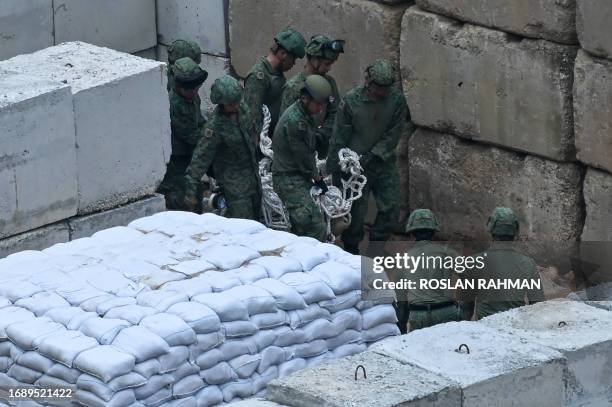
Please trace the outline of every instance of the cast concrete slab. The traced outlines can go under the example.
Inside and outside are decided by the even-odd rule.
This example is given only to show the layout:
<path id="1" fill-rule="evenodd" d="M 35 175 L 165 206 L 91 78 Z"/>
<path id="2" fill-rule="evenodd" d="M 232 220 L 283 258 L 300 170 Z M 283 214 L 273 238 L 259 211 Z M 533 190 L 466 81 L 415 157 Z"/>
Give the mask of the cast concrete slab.
<path id="1" fill-rule="evenodd" d="M 592 54 L 607 58 L 612 58 L 612 26 L 610 22 L 612 19 L 612 2 L 605 0 L 576 0 L 577 4 L 577 30 L 581 46 Z"/>
<path id="2" fill-rule="evenodd" d="M 480 141 L 561 161 L 571 161 L 575 158 L 572 97 L 573 69 L 577 47 L 558 44 L 543 40 L 517 39 L 505 33 L 469 24 L 461 25 L 456 21 L 412 7 L 404 15 L 400 48 L 402 79 L 413 122 L 418 125 Z"/>
<path id="3" fill-rule="evenodd" d="M 233 402 L 226 404 L 226 407 L 290 407 L 262 399 L 248 399 L 240 401 L 236 402 Z"/>
<path id="4" fill-rule="evenodd" d="M 0 3 L 0 60 L 8 59 L 20 54 L 28 53 L 54 45 L 53 26 L 53 11 L 52 0 L 2 0 Z"/>
<path id="5" fill-rule="evenodd" d="M 518 339 L 541 344 L 560 351 L 566 357 L 565 388 L 566 405 L 588 405 L 589 401 L 604 398 L 612 399 L 612 318 L 612 314 L 608 311 L 573 301 L 547 301 L 530 306 L 518 308 L 482 319 L 481 324 L 508 333 Z"/>
<path id="6" fill-rule="evenodd" d="M 462 406 L 515 406 L 519 405 L 558 406 L 563 402 L 563 354 L 534 342 L 523 342 L 509 335 L 475 322 L 452 322 L 424 329 L 417 330 L 405 335 L 380 342 L 370 347 L 370 351 L 382 354 L 404 363 L 416 366 L 440 375 L 459 384 L 462 390 Z M 462 344 L 468 345 L 469 353 L 463 348 L 458 350 Z"/>
<path id="7" fill-rule="evenodd" d="M 27 250 L 43 250 L 55 244 L 69 241 L 69 230 L 66 224 L 62 222 L 36 229 L 0 240 L 0 259 L 11 254 Z"/>
<path id="8" fill-rule="evenodd" d="M 132 54 L 132 55 L 147 59 L 153 60 L 157 60 L 157 47 L 153 47 L 145 50 L 133 53 Z"/>
<path id="9" fill-rule="evenodd" d="M 133 53 L 154 47 L 157 42 L 156 23 L 155 0 L 54 0 L 54 10 L 55 44 L 72 41 L 80 41 L 129 53 Z"/>
<path id="10" fill-rule="evenodd" d="M 14 72 L 4 71 L 0 68 L 0 182 L 0 239 L 43 226 L 74 215 L 77 210 L 77 166 L 73 104 L 73 98 L 68 85 L 41 77 Z"/>
<path id="11" fill-rule="evenodd" d="M 421 368 L 401 363 L 392 358 L 371 352 L 365 352 L 360 354 L 324 363 L 313 368 L 304 369 L 284 378 L 275 380 L 268 384 L 266 398 L 271 401 L 296 407 L 338 407 L 361 406 L 392 407 L 400 406 L 455 407 L 461 406 L 460 389 L 449 380 Z M 366 369 L 367 379 L 363 379 L 363 371 L 358 372 L 359 378 L 355 381 L 355 370 L 360 364 Z"/>
<path id="12" fill-rule="evenodd" d="M 154 193 L 165 173 L 171 150 L 169 107 L 166 86 L 167 77 L 164 64 L 80 42 L 74 42 L 51 47 L 35 53 L 16 57 L 0 63 L 1 67 L 70 85 L 74 96 L 74 106 L 77 148 L 77 165 L 79 188 L 79 213 L 84 214 L 105 210 Z"/>

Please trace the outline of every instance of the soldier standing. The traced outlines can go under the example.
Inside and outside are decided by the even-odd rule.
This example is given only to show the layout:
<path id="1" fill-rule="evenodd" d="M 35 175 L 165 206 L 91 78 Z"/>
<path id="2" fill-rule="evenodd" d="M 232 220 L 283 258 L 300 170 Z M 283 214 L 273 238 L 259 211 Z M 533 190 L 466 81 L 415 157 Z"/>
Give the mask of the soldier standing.
<path id="1" fill-rule="evenodd" d="M 274 152 L 274 159 L 272 164 L 273 180 L 273 187 L 283 202 L 289 214 L 293 233 L 312 237 L 321 241 L 326 241 L 326 224 L 320 211 L 311 197 L 310 192 L 313 183 L 318 186 L 325 192 L 326 186 L 316 166 L 315 157 L 315 152 L 325 147 L 317 140 L 317 129 L 314 117 L 322 112 L 332 92 L 331 86 L 326 79 L 318 75 L 311 75 L 306 80 L 300 94 L 300 98 L 287 108 L 281 117 L 274 133 L 272 148 Z"/>
<path id="2" fill-rule="evenodd" d="M 364 221 L 368 208 L 368 199 L 371 190 L 374 195 L 378 211 L 376 219 L 369 236 L 370 241 L 386 241 L 390 236 L 399 212 L 399 177 L 396 165 L 395 148 L 410 116 L 405 99 L 400 90 L 394 86 L 395 78 L 394 70 L 390 62 L 384 59 L 378 59 L 366 69 L 365 85 L 356 87 L 347 93 L 339 106 L 327 161 L 327 168 L 332 173 L 335 185 L 340 185 L 341 174 L 338 153 L 341 148 L 347 147 L 361 155 L 361 164 L 368 181 L 364 189 L 362 198 L 354 202 L 351 210 L 352 222 L 342 235 L 345 250 L 358 255 L 358 246 L 364 235 Z"/>
<path id="3" fill-rule="evenodd" d="M 269 108 L 271 115 L 270 133 L 271 135 L 280 116 L 282 90 L 286 80 L 284 72 L 289 71 L 295 64 L 296 58 L 303 58 L 305 54 L 305 40 L 299 32 L 291 28 L 287 29 L 277 34 L 274 39 L 274 43 L 267 56 L 261 58 L 250 70 L 245 80 L 245 91 L 244 98 L 252 113 L 259 132 L 262 127 L 263 118 L 261 109 L 264 104 Z"/>
<path id="4" fill-rule="evenodd" d="M 201 49 L 196 42 L 180 39 L 173 42 L 168 49 L 168 72 L 167 70 L 168 80 L 167 87 L 168 91 L 174 88 L 174 64 L 178 59 L 186 57 L 191 58 L 198 66 L 201 62 Z"/>
<path id="5" fill-rule="evenodd" d="M 208 169 L 212 165 L 226 200 L 227 208 L 226 216 L 234 218 L 245 218 L 259 221 L 261 217 L 261 189 L 256 156 L 255 131 L 253 123 L 249 121 L 248 107 L 242 102 L 243 89 L 237 80 L 226 74 L 214 82 L 211 88 L 211 102 L 218 105 L 203 130 L 203 136 L 197 145 L 185 177 L 185 205 L 192 211 L 198 204 L 197 188 L 202 177 Z"/>
<path id="6" fill-rule="evenodd" d="M 170 90 L 170 106 L 172 155 L 168 164 L 166 173 L 158 191 L 165 195 L 167 210 L 179 210 L 184 209 L 184 184 L 183 179 L 187 168 L 191 160 L 194 149 L 201 136 L 201 130 L 205 123 L 201 110 L 201 102 L 198 92 L 202 84 L 206 79 L 208 75 L 199 65 L 190 58 L 186 57 L 176 61 L 173 68 L 175 80 L 174 88 Z"/>

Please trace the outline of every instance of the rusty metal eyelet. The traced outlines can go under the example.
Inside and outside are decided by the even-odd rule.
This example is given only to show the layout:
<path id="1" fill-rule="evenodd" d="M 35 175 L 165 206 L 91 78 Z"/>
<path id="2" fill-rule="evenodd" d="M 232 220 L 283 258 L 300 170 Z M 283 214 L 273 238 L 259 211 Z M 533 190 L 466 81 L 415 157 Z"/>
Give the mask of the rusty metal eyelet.
<path id="1" fill-rule="evenodd" d="M 358 365 L 355 370 L 355 375 L 354 377 L 356 382 L 358 379 L 358 372 L 360 368 L 362 369 L 363 373 L 363 378 L 366 379 L 367 379 L 366 371 L 364 366 L 362 365 Z"/>

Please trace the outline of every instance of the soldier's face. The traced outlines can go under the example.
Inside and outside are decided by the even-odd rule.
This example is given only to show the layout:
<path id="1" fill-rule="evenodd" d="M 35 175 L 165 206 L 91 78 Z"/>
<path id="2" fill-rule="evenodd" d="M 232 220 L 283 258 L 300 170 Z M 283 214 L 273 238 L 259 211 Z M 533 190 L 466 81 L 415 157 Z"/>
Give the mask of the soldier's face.
<path id="1" fill-rule="evenodd" d="M 282 70 L 285 72 L 290 70 L 291 69 L 292 69 L 295 64 L 296 60 L 296 57 L 292 54 L 283 51 L 283 54 L 281 58 L 280 57 Z"/>
<path id="2" fill-rule="evenodd" d="M 196 97 L 200 88 L 200 86 L 199 86 L 195 88 L 188 89 L 190 88 L 184 88 L 179 86 L 178 88 L 180 95 L 189 100 L 191 100 Z"/>
<path id="3" fill-rule="evenodd" d="M 323 75 L 329 73 L 335 61 L 334 60 L 324 59 L 319 59 L 317 70 L 318 74 Z"/>
<path id="4" fill-rule="evenodd" d="M 320 114 L 323 110 L 325 103 L 318 102 L 311 99 L 307 105 L 306 107 L 309 114 L 313 116 Z"/>
<path id="5" fill-rule="evenodd" d="M 389 87 L 376 85 L 375 83 L 370 83 L 368 86 L 368 94 L 369 92 L 371 98 L 376 101 L 383 100 L 386 98 L 389 92 Z"/>

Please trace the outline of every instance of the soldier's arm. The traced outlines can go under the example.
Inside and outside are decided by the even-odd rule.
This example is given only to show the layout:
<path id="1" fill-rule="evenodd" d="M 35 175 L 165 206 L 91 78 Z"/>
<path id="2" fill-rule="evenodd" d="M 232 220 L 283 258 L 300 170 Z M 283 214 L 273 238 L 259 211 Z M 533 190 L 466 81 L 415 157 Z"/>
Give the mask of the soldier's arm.
<path id="1" fill-rule="evenodd" d="M 319 157 L 327 155 L 331 138 L 334 130 L 334 126 L 340 101 L 339 93 L 335 81 L 330 81 L 333 91 L 334 97 L 338 99 L 333 103 L 328 104 L 324 121 L 317 132 L 317 137 Z"/>
<path id="2" fill-rule="evenodd" d="M 299 167 L 299 171 L 306 175 L 314 178 L 317 175 L 315 158 L 309 145 L 307 139 L 307 131 L 305 128 L 301 129 L 299 123 L 287 123 L 284 128 L 290 149 L 292 154 L 295 159 L 295 164 Z"/>
<path id="3" fill-rule="evenodd" d="M 329 150 L 327 160 L 327 169 L 329 173 L 336 174 L 340 173 L 341 171 L 339 163 L 338 152 L 343 148 L 347 146 L 352 132 L 352 113 L 348 104 L 343 100 L 338 107 L 329 146 Z"/>
<path id="4" fill-rule="evenodd" d="M 288 86 L 288 83 L 284 85 L 282 95 L 282 99 L 279 117 L 284 113 L 286 109 L 298 99 L 299 99 L 300 91 L 299 89 L 296 89 L 296 87 Z"/>
<path id="5" fill-rule="evenodd" d="M 203 135 L 195 148 L 191 162 L 186 172 L 185 179 L 185 192 L 186 196 L 193 197 L 195 196 L 200 181 L 212 163 L 219 147 L 221 143 L 221 135 L 216 132 L 209 126 L 205 126 L 203 130 Z"/>
<path id="6" fill-rule="evenodd" d="M 525 275 L 527 277 L 525 278 L 542 281 L 538 272 L 536 263 L 530 258 L 526 258 L 526 263 L 525 265 L 527 272 Z M 542 288 L 537 289 L 529 290 L 527 292 L 527 297 L 530 305 L 538 302 L 545 301 L 544 293 Z"/>
<path id="7" fill-rule="evenodd" d="M 193 126 L 193 119 L 192 113 L 185 110 L 179 107 L 176 108 L 171 111 L 171 125 L 172 135 L 191 145 L 196 145 L 200 139 L 203 126 L 205 122 L 200 113 L 199 126 Z"/>
<path id="8" fill-rule="evenodd" d="M 392 121 L 381 139 L 374 146 L 371 151 L 371 153 L 384 161 L 388 160 L 393 155 L 403 131 L 404 131 L 408 121 L 410 120 L 408 108 L 404 97 L 402 95 L 397 98 L 398 102 L 392 117 Z"/>
<path id="9" fill-rule="evenodd" d="M 243 101 L 247 105 L 258 128 L 261 128 L 263 120 L 262 108 L 265 91 L 267 87 L 267 78 L 262 71 L 257 71 L 250 74 L 246 79 L 244 85 L 244 90 Z M 273 128 L 269 131 L 272 132 Z"/>

